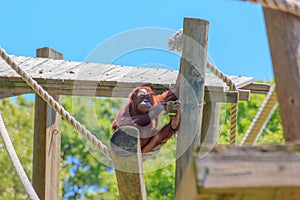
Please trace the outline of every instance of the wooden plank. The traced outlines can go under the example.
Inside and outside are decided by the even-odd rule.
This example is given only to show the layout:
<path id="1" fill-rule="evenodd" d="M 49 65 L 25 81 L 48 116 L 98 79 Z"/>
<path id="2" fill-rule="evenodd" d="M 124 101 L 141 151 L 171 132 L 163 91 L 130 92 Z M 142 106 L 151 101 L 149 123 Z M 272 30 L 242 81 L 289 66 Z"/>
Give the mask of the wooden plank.
<path id="1" fill-rule="evenodd" d="M 206 71 L 208 34 L 208 30 L 209 22 L 201 19 L 186 18 L 184 19 L 183 30 L 184 38 L 182 56 L 180 64 L 180 87 L 179 98 L 183 105 L 183 110 L 182 114 L 180 130 L 178 135 L 176 153 L 177 160 L 176 161 L 176 170 L 175 193 L 180 183 L 183 174 L 196 145 L 200 143 L 200 136 L 202 117 L 202 105 L 204 98 L 204 87 Z M 194 126 L 191 125 L 190 121 L 194 122 Z"/>
<path id="2" fill-rule="evenodd" d="M 122 66 L 118 66 L 106 64 L 90 63 L 67 61 L 48 59 L 50 58 L 33 58 L 21 56 L 14 56 L 16 62 L 20 64 L 22 68 L 26 70 L 36 80 L 44 87 L 55 94 L 72 95 L 70 88 L 76 88 L 76 95 L 82 96 L 93 95 L 90 88 L 88 92 L 77 85 L 96 86 L 95 82 L 101 83 L 99 89 L 99 85 L 95 88 L 97 95 L 101 95 L 102 86 L 107 84 L 111 87 L 112 91 L 105 91 L 104 94 L 114 94 L 119 97 L 123 96 L 115 93 L 115 87 L 121 88 L 125 87 L 132 88 L 135 86 L 146 85 L 152 86 L 160 92 L 171 87 L 175 82 L 178 72 L 173 70 L 154 68 L 146 68 Z M 0 60 L 0 82 L 2 83 L 6 81 L 9 76 L 9 82 L 1 86 L 0 91 L 7 93 L 7 89 L 9 88 L 11 95 L 16 94 L 32 93 L 31 89 L 26 90 L 24 81 L 6 64 Z M 220 80 L 215 76 L 211 74 L 207 74 L 205 84 L 205 90 L 208 90 L 216 95 L 216 102 L 226 101 L 228 98 L 227 102 L 233 102 L 233 94 L 228 92 L 228 87 Z M 254 78 L 248 77 L 242 77 L 230 76 L 237 83 L 238 87 L 249 84 L 252 84 Z M 240 92 L 239 96 L 240 100 L 248 100 L 249 98 L 247 92 Z M 24 85 L 20 84 L 14 83 L 17 82 L 24 83 Z"/>
<path id="3" fill-rule="evenodd" d="M 174 70 L 154 68 L 147 68 L 123 66 L 119 66 L 107 64 L 90 63 L 67 61 L 62 61 L 45 58 L 35 58 L 20 56 L 15 56 L 13 59 L 25 69 L 29 71 L 33 78 L 58 79 L 62 80 L 67 79 L 79 81 L 106 81 L 129 82 L 137 82 L 161 84 L 165 84 L 170 85 L 175 83 L 178 72 Z M 1 77 L 14 76 L 19 77 L 4 61 L 0 60 L 0 81 Z M 223 88 L 224 83 L 212 74 L 207 74 L 206 86 L 213 86 Z M 248 84 L 254 80 L 250 77 L 240 77 L 241 85 Z M 43 71 L 43 74 L 38 72 Z M 229 76 L 234 78 L 236 76 Z"/>
<path id="4" fill-rule="evenodd" d="M 197 197 L 194 199 L 201 200 L 215 200 L 219 199 L 234 200 L 298 200 L 299 198 L 300 193 L 299 188 L 295 187 L 286 188 L 274 187 L 256 187 L 254 188 L 235 188 L 234 190 L 230 188 L 229 189 L 225 188 L 223 188 L 205 189 L 205 192 L 201 193 L 199 193 Z"/>
<path id="5" fill-rule="evenodd" d="M 261 146 L 238 146 L 218 145 L 205 157 L 199 157 L 199 153 L 200 148 L 194 152 L 193 157 L 188 166 L 184 176 L 175 199 L 215 200 L 219 199 L 234 200 L 279 200 L 283 199 L 288 200 L 292 200 L 299 199 L 300 191 L 300 173 L 299 169 L 300 161 L 300 143 L 291 143 L 286 145 L 265 144 Z M 189 198 L 185 198 L 185 195 L 189 195 Z M 193 188 L 196 184 L 197 189 Z"/>
<path id="6" fill-rule="evenodd" d="M 0 59 L 1 67 L 1 74 L 5 74 L 6 78 L 8 76 L 17 76 L 17 74 L 4 60 Z M 19 56 L 15 57 L 14 58 L 19 65 L 21 65 L 32 58 L 28 57 L 17 57 Z"/>
<path id="7" fill-rule="evenodd" d="M 300 139 L 300 111 L 300 72 L 299 52 L 300 38 L 300 19 L 293 15 L 279 11 L 273 10 L 268 8 L 264 8 L 264 13 L 268 36 L 271 53 L 274 72 L 276 85 L 276 89 L 279 105 L 279 110 L 284 131 L 284 134 L 286 141 L 292 141 Z"/>
<path id="8" fill-rule="evenodd" d="M 275 86 L 273 86 L 269 92 L 269 93 L 251 123 L 242 140 L 241 144 L 254 144 L 267 124 L 268 121 L 271 116 L 272 115 L 277 104 L 277 98 Z"/>
<path id="9" fill-rule="evenodd" d="M 27 70 L 25 71 L 27 72 L 32 76 L 37 78 L 41 78 L 46 79 L 50 77 L 48 76 L 55 72 L 62 66 L 63 66 L 62 64 L 66 62 L 63 60 L 58 60 L 48 59 L 47 61 L 42 63 Z"/>
<path id="10" fill-rule="evenodd" d="M 270 84 L 260 83 L 252 83 L 246 86 L 241 88 L 242 89 L 249 90 L 252 92 L 250 93 L 259 94 L 267 94 L 269 92 L 270 88 Z"/>
<path id="11" fill-rule="evenodd" d="M 112 82 L 105 82 L 79 81 L 52 79 L 44 79 L 38 78 L 34 80 L 36 80 L 45 90 L 54 95 L 65 95 L 88 96 L 113 97 L 123 98 L 127 98 L 129 94 L 133 88 L 144 84 L 141 83 L 124 83 L 120 84 L 114 81 Z M 0 79 L 0 94 L 5 95 L 11 93 L 12 96 L 23 94 L 33 93 L 32 89 L 20 78 L 16 78 L 6 78 Z M 237 92 L 233 91 L 228 91 L 226 92 L 219 88 L 212 89 L 211 86 L 209 90 L 206 86 L 205 91 L 205 98 L 204 96 L 206 102 L 229 102 L 227 103 L 237 102 Z M 169 85 L 149 84 L 153 89 L 156 94 L 161 93 L 166 90 L 170 87 Z M 239 100 L 248 101 L 250 97 L 249 95 L 249 91 L 245 90 L 239 90 Z"/>
<path id="12" fill-rule="evenodd" d="M 233 81 L 236 85 L 237 88 L 241 88 L 254 82 L 254 78 L 253 77 L 249 77 L 235 76 L 229 76 L 229 78 L 233 80 Z"/>
<path id="13" fill-rule="evenodd" d="M 34 141 L 33 160 L 33 164 L 32 183 L 40 199 L 50 200 L 54 200 L 59 199 L 59 189 L 60 155 L 61 129 L 61 118 L 43 99 L 36 95 L 35 100 L 35 108 L 34 131 Z M 62 54 L 54 50 L 47 47 L 48 48 L 37 49 L 37 56 L 40 55 L 59 56 L 52 58 L 59 59 L 63 59 Z M 54 96 L 52 97 L 61 103 L 61 96 Z"/>
<path id="14" fill-rule="evenodd" d="M 200 190 L 219 188 L 234 188 L 279 187 L 283 188 L 286 187 L 300 187 L 300 172 L 298 168 L 300 164 L 300 145 L 299 144 L 278 145 L 266 144 L 258 147 L 244 146 L 237 147 L 221 146 L 216 147 L 207 157 L 201 159 L 196 157 L 197 172 L 201 172 L 207 167 L 207 174 L 198 174 L 198 186 Z M 204 180 L 200 178 L 206 176 Z"/>
<path id="15" fill-rule="evenodd" d="M 143 173 L 142 162 L 142 157 L 139 136 L 139 132 L 137 128 L 129 126 L 124 126 L 116 130 L 111 139 L 110 142 L 111 151 L 117 179 L 120 197 L 121 200 L 128 200 L 132 199 L 141 200 L 146 200 L 146 192 Z"/>

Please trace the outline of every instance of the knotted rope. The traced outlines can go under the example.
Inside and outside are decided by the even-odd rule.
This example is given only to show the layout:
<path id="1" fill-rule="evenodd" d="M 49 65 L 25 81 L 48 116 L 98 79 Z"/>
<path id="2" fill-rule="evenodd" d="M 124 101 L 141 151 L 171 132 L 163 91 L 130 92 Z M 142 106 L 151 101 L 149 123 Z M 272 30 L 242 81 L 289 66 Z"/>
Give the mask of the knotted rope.
<path id="1" fill-rule="evenodd" d="M 300 17 L 300 2 L 297 0 L 239 0 L 242 1 L 247 2 L 252 2 L 259 3 L 264 7 L 272 8 L 273 9 L 278 10 L 292 14 L 298 17 Z"/>
<path id="2" fill-rule="evenodd" d="M 236 133 L 237 121 L 238 103 L 231 103 L 230 112 L 230 144 L 235 144 L 236 140 Z M 226 75 L 222 72 L 210 62 L 208 61 L 206 66 L 209 71 L 210 71 L 221 80 L 233 91 L 237 91 L 237 88 L 234 82 Z M 177 51 L 182 51 L 183 41 L 183 29 L 180 29 L 168 39 L 168 45 L 170 50 Z"/>
<path id="3" fill-rule="evenodd" d="M 37 94 L 46 102 L 58 113 L 71 125 L 82 135 L 108 157 L 111 158 L 111 154 L 110 151 L 106 145 L 105 145 L 99 140 L 91 133 L 78 121 L 67 111 L 51 96 L 50 96 L 48 92 L 43 89 L 34 79 L 17 64 L 11 59 L 5 51 L 4 49 L 0 48 L 0 55 L 3 60 L 13 69 L 18 73 L 21 77 L 33 90 L 36 94 Z"/>

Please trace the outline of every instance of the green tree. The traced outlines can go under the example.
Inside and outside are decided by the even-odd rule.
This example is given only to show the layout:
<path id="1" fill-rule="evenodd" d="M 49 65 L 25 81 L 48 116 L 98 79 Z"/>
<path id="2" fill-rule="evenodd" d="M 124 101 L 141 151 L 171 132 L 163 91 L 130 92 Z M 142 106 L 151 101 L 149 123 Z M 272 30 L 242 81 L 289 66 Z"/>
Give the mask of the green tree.
<path id="1" fill-rule="evenodd" d="M 26 100 L 24 97 L 20 96 L 12 99 L 2 99 L 0 102 L 0 109 L 5 124 L 15 149 L 26 172 L 30 179 L 32 172 L 33 129 L 33 102 Z M 26 193 L 24 191 L 5 150 L 1 139 L 0 146 L 0 199 L 27 199 Z"/>
<path id="2" fill-rule="evenodd" d="M 61 176 L 61 199 L 119 199 L 117 183 L 112 165 L 104 156 L 63 120 L 62 125 Z M 27 174 L 31 179 L 32 161 L 33 131 L 33 102 L 21 96 L 13 99 L 5 99 L 1 100 L 0 108 L 6 125 L 14 145 Z M 89 130 L 99 138 L 107 145 L 109 145 L 109 139 L 112 134 L 111 129 L 111 123 L 123 102 L 121 99 L 101 98 L 71 97 L 63 97 L 63 105 L 69 111 Z M 174 198 L 175 158 L 176 138 L 172 138 L 160 151 L 154 158 L 144 162 L 145 178 L 148 199 L 170 199 Z M 2 142 L 0 142 L 0 182 L 6 184 L 0 184 L 0 199 L 27 199 L 26 195 L 16 174 L 15 173 L 5 152 Z M 251 95 L 251 102 L 240 102 L 238 116 L 238 141 L 239 143 L 264 99 L 266 95 Z M 279 115 L 277 108 L 271 117 L 267 125 L 257 143 L 268 142 L 284 143 L 283 133 Z M 221 130 L 219 136 L 219 143 L 229 143 L 229 104 L 223 104 L 221 110 Z"/>
<path id="3" fill-rule="evenodd" d="M 243 137 L 250 125 L 252 121 L 267 95 L 255 94 L 251 94 L 249 102 L 244 101 L 240 101 L 238 105 L 237 136 L 237 143 L 240 143 Z M 264 142 L 271 143 L 280 143 L 280 144 L 284 143 L 284 139 L 282 126 L 279 113 L 278 106 L 277 107 L 271 116 L 265 128 L 262 132 L 256 143 L 259 144 Z M 223 104 L 221 110 L 221 130 L 219 136 L 219 143 L 224 144 L 229 144 L 230 116 L 230 104 Z"/>
<path id="4" fill-rule="evenodd" d="M 69 125 L 63 120 L 62 127 L 62 151 L 61 149 L 62 163 L 61 175 L 63 195 L 64 199 L 114 199 L 118 198 L 117 182 L 112 169 L 110 168 L 111 164 L 101 153 L 81 136 Z M 75 97 L 63 97 L 63 103 L 64 107 L 71 112 L 73 116 L 102 141 L 107 145 L 109 145 L 109 139 L 112 133 L 111 130 L 111 124 L 117 111 L 118 111 L 123 101 L 119 99 L 101 98 Z"/>

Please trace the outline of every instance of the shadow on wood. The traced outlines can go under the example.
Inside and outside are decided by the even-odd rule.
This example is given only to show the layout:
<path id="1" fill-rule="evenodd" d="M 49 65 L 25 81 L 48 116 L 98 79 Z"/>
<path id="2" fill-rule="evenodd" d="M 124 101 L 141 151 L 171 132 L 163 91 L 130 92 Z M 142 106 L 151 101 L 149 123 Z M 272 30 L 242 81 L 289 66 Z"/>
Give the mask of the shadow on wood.
<path id="1" fill-rule="evenodd" d="M 113 135 L 110 141 L 110 146 L 118 183 L 120 198 L 121 200 L 128 199 L 146 199 L 146 192 L 143 173 L 142 162 L 141 148 L 140 147 L 139 132 L 137 128 L 129 126 L 123 126 L 116 130 Z"/>

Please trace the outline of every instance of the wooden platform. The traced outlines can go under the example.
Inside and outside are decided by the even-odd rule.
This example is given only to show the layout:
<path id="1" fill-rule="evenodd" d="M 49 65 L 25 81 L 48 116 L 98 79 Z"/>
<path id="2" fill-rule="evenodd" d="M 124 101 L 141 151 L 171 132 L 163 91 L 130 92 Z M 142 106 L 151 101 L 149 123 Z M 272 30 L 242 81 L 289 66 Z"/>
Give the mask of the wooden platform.
<path id="1" fill-rule="evenodd" d="M 148 84 L 152 86 L 156 92 L 161 92 L 175 83 L 178 71 L 158 68 L 145 68 L 94 63 L 68 61 L 66 60 L 55 60 L 47 58 L 38 58 L 19 56 L 12 56 L 12 58 L 36 80 L 52 94 L 63 95 L 95 96 L 114 97 L 127 97 L 132 88 L 142 85 Z M 32 93 L 32 91 L 20 77 L 0 58 L 0 85 L 1 83 L 0 94 L 3 95 L 8 93 L 15 94 L 19 94 Z M 237 96 L 233 92 L 229 92 L 227 86 L 221 82 L 218 78 L 211 74 L 207 74 L 206 81 L 206 101 L 229 102 L 235 102 Z M 253 77 L 230 76 L 237 85 L 239 89 L 248 88 L 245 90 L 240 90 L 239 100 L 249 100 L 249 90 L 256 92 L 259 88 L 260 93 L 267 93 L 270 85 L 254 83 Z"/>
<path id="2" fill-rule="evenodd" d="M 300 199 L 300 144 L 280 145 L 264 145 L 259 147 L 241 146 L 243 147 L 223 146 L 219 146 L 213 149 L 207 157 L 200 159 L 197 153 L 195 153 L 192 163 L 185 173 L 178 195 L 176 199 L 184 199 L 182 195 L 189 193 L 193 194 L 190 199 L 205 200 L 215 200 L 219 199 L 226 200 L 283 200 L 293 200 Z M 194 179 L 195 185 L 195 189 L 191 183 L 187 184 L 189 187 L 184 188 L 184 181 L 190 181 Z"/>

